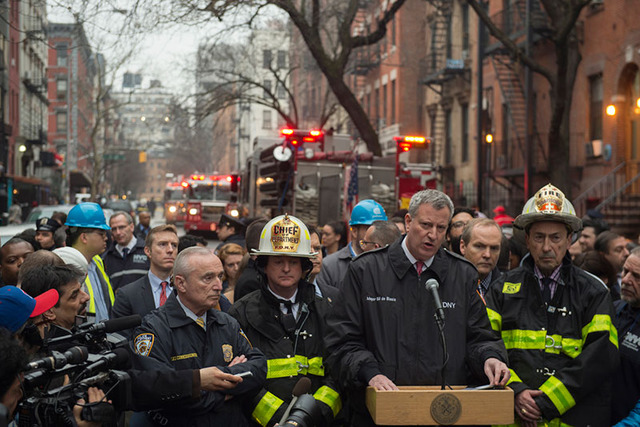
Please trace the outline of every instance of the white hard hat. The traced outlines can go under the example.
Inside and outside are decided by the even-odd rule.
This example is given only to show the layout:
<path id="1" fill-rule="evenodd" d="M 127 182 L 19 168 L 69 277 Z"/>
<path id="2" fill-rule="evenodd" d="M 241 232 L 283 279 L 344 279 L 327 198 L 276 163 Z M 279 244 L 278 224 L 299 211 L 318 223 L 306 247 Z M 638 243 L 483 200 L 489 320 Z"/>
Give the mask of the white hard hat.
<path id="1" fill-rule="evenodd" d="M 524 230 L 531 224 L 535 222 L 546 221 L 552 221 L 564 223 L 574 232 L 582 230 L 582 220 L 577 216 L 573 205 L 565 196 L 563 192 L 550 183 L 543 187 L 531 198 L 526 203 L 521 214 L 514 220 L 514 225 L 517 229 Z"/>
<path id="2" fill-rule="evenodd" d="M 86 259 L 82 253 L 76 249 L 72 247 L 67 247 L 54 248 L 53 252 L 57 255 L 63 260 L 65 264 L 71 265 L 77 268 L 86 276 L 88 272 L 88 263 Z"/>
<path id="3" fill-rule="evenodd" d="M 252 249 L 252 255 L 286 256 L 310 258 L 318 254 L 311 251 L 310 235 L 306 225 L 298 218 L 286 214 L 275 217 L 266 224 L 262 230 L 258 250 Z"/>

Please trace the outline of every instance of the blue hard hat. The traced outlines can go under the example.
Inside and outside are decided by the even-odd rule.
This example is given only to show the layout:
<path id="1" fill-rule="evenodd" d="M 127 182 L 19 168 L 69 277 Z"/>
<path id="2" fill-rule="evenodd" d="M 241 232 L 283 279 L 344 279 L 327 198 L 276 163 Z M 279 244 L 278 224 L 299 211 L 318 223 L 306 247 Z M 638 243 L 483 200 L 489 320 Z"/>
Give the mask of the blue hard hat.
<path id="1" fill-rule="evenodd" d="M 381 220 L 386 221 L 387 217 L 383 207 L 377 202 L 371 199 L 360 201 L 353 209 L 349 223 L 350 226 L 355 225 L 371 225 L 374 221 Z"/>
<path id="2" fill-rule="evenodd" d="M 101 207 L 97 203 L 89 202 L 83 202 L 73 207 L 69 212 L 65 225 L 72 227 L 93 228 L 105 230 L 109 230 L 110 228 L 106 223 L 104 213 Z"/>

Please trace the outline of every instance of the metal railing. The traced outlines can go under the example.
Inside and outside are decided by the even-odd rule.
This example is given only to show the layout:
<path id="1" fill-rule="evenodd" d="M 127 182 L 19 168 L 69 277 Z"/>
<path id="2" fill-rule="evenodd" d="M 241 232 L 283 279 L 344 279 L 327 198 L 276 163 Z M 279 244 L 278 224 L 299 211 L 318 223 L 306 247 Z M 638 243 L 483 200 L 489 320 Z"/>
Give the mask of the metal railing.
<path id="1" fill-rule="evenodd" d="M 605 201 L 614 195 L 619 195 L 618 184 L 620 178 L 618 175 L 621 170 L 624 172 L 624 168 L 627 162 L 623 161 L 608 173 L 600 178 L 600 179 L 590 186 L 573 200 L 573 204 L 576 211 L 580 216 L 585 215 L 588 208 L 587 203 L 589 198 L 598 200 L 606 197 Z M 600 207 L 606 206 L 609 202 L 606 203 L 602 202 L 597 206 L 604 205 Z"/>

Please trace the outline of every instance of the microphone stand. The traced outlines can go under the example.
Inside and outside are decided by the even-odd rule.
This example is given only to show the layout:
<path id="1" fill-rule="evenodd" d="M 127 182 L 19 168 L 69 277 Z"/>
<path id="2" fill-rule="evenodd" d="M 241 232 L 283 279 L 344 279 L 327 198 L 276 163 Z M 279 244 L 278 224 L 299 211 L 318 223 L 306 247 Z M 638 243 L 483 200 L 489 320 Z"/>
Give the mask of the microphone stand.
<path id="1" fill-rule="evenodd" d="M 444 333 L 444 318 L 438 315 L 437 310 L 434 315 L 439 331 L 440 339 L 442 344 L 443 354 L 443 364 L 441 370 L 441 390 L 445 390 L 446 386 L 445 373 L 445 369 L 448 362 L 448 355 L 446 341 Z"/>

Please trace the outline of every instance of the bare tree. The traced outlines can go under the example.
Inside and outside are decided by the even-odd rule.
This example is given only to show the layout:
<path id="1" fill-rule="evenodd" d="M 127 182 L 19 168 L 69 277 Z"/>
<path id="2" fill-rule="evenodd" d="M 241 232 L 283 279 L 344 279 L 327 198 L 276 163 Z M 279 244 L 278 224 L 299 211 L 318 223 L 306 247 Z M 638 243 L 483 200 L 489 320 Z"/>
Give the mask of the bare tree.
<path id="1" fill-rule="evenodd" d="M 577 21 L 583 9 L 590 4 L 592 0 L 540 0 L 549 23 L 546 36 L 554 46 L 555 60 L 555 69 L 547 67 L 533 56 L 529 55 L 494 22 L 478 0 L 467 0 L 492 35 L 497 39 L 510 51 L 512 56 L 534 72 L 544 77 L 550 86 L 550 97 L 551 119 L 548 138 L 549 154 L 549 179 L 556 185 L 566 190 L 569 197 L 572 189 L 571 174 L 567 173 L 570 167 L 570 125 L 569 114 L 572 102 L 574 85 L 578 68 L 582 58 L 579 47 L 576 26 Z"/>
<path id="2" fill-rule="evenodd" d="M 325 78 L 336 99 L 347 113 L 370 151 L 377 155 L 381 155 L 381 149 L 377 134 L 366 113 L 344 78 L 348 69 L 351 55 L 355 49 L 375 44 L 385 37 L 388 24 L 407 0 L 399 0 L 384 2 L 372 32 L 364 34 L 352 34 L 359 12 L 369 3 L 358 0 L 317 0 L 307 1 L 285 0 L 214 0 L 202 7 L 203 3 L 197 0 L 167 0 L 163 2 L 147 0 L 137 0 L 132 8 L 140 19 L 143 15 L 147 20 L 146 25 L 162 25 L 179 22 L 199 25 L 210 20 L 224 21 L 227 30 L 253 24 L 263 14 L 274 8 L 286 14 L 298 31 Z"/>

